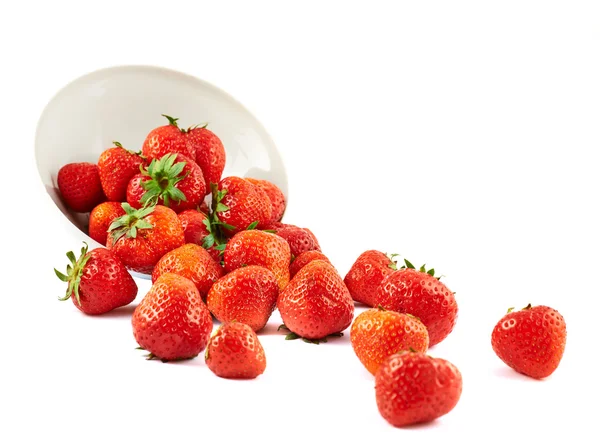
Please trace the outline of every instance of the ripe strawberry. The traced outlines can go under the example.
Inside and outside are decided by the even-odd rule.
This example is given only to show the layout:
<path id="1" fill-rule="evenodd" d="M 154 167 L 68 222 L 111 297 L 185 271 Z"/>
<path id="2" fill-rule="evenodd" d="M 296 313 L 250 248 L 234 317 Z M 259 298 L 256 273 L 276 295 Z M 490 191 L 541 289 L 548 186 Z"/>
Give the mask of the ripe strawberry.
<path id="1" fill-rule="evenodd" d="M 250 178 L 245 178 L 247 181 L 260 188 L 267 194 L 271 203 L 272 209 L 271 222 L 277 222 L 282 220 L 286 207 L 286 199 L 283 193 L 278 186 L 269 181 Z"/>
<path id="2" fill-rule="evenodd" d="M 198 355 L 207 345 L 213 325 L 212 318 L 197 289 L 192 281 L 188 279 L 173 273 L 165 273 L 154 282 L 149 291 L 134 311 L 132 319 L 133 334 L 140 347 L 150 352 L 149 358 L 158 358 L 165 361 L 189 359 Z"/>
<path id="3" fill-rule="evenodd" d="M 425 353 L 429 346 L 429 338 L 427 329 L 423 323 L 413 316 L 385 310 L 381 308 L 367 310 L 359 315 L 353 322 L 350 333 L 351 343 L 354 351 L 361 362 L 374 376 L 381 364 L 389 355 L 408 350 Z"/>
<path id="4" fill-rule="evenodd" d="M 168 119 L 169 124 L 155 128 L 149 133 L 144 142 L 142 148 L 142 155 L 149 159 L 158 159 L 167 154 L 174 153 L 181 154 L 195 160 L 196 155 L 193 147 L 188 145 L 186 131 L 179 128 L 177 123 L 178 119 L 163 114 L 162 116 Z"/>
<path id="5" fill-rule="evenodd" d="M 274 231 L 275 229 L 276 234 L 286 240 L 290 246 L 291 252 L 294 257 L 296 257 L 304 252 L 314 250 L 321 251 L 320 245 L 312 232 L 306 228 L 301 228 L 294 225 L 278 223 L 273 223 L 265 228 Z"/>
<path id="6" fill-rule="evenodd" d="M 206 186 L 206 194 L 210 193 L 210 187 L 211 183 L 217 184 L 220 180 L 225 166 L 226 158 L 225 150 L 221 141 L 218 136 L 208 129 L 204 126 L 191 128 L 187 131 L 187 138 L 188 146 L 192 149 L 189 151 L 195 153 L 195 160 L 202 170 Z"/>
<path id="7" fill-rule="evenodd" d="M 316 260 L 302 268 L 279 295 L 277 305 L 284 323 L 287 328 L 296 335 L 306 339 L 319 341 L 327 336 L 341 332 L 351 324 L 354 311 L 354 303 L 343 281 L 333 266 L 324 261 Z"/>
<path id="8" fill-rule="evenodd" d="M 56 274 L 61 281 L 68 282 L 67 294 L 59 300 L 66 300 L 70 297 L 77 308 L 83 312 L 90 315 L 102 314 L 119 307 L 129 304 L 136 298 L 138 287 L 131 275 L 121 261 L 111 252 L 104 248 L 97 248 L 88 252 L 88 246 L 84 242 L 79 258 L 75 258 L 73 252 L 68 252 L 67 256 L 72 264 L 67 266 L 67 275 L 62 273 L 55 269 Z"/>
<path id="9" fill-rule="evenodd" d="M 156 282 L 159 277 L 165 273 L 170 272 L 175 273 L 191 280 L 195 285 L 203 298 L 205 299 L 211 286 L 224 274 L 223 269 L 220 264 L 215 261 L 205 249 L 195 244 L 185 244 L 163 255 L 157 263 L 152 273 L 152 281 Z"/>
<path id="10" fill-rule="evenodd" d="M 146 207 L 138 210 L 134 209 L 127 203 L 122 203 L 125 214 L 113 222 L 109 228 L 109 236 L 107 240 L 107 248 L 111 249 L 123 262 L 130 269 L 141 273 L 150 274 L 161 257 L 168 252 L 184 244 L 185 240 L 181 224 L 175 212 L 169 208 L 159 205 Z"/>
<path id="11" fill-rule="evenodd" d="M 396 254 L 388 255 L 375 250 L 368 250 L 360 255 L 354 263 L 344 279 L 344 281 L 355 301 L 360 302 L 372 307 L 376 305 L 378 287 L 387 276 L 397 270 L 396 262 L 393 259 Z"/>
<path id="12" fill-rule="evenodd" d="M 94 164 L 85 162 L 78 163 L 70 163 L 61 167 L 57 175 L 57 184 L 61 195 L 67 206 L 73 211 L 82 213 L 89 212 L 97 205 L 106 200 L 102 188 L 99 175 L 98 166 Z"/>
<path id="13" fill-rule="evenodd" d="M 121 216 L 125 213 L 120 202 L 103 202 L 95 207 L 90 213 L 88 229 L 88 233 L 90 237 L 99 243 L 106 246 L 107 242 L 108 230 L 112 222 L 117 218 Z"/>
<path id="14" fill-rule="evenodd" d="M 102 187 L 107 199 L 114 202 L 124 202 L 126 199 L 126 194 L 128 183 L 133 176 L 140 172 L 140 166 L 145 162 L 138 152 L 134 152 L 127 150 L 118 142 L 112 142 L 115 146 L 102 152 L 98 161 L 99 174 Z"/>
<path id="15" fill-rule="evenodd" d="M 226 224 L 226 233 L 232 234 L 246 229 L 257 220 L 258 228 L 262 228 L 270 224 L 272 211 L 270 202 L 265 192 L 242 178 L 231 176 L 221 180 L 218 185 L 218 191 L 213 192 L 213 198 L 216 198 L 215 205 L 213 209 L 219 221 Z"/>
<path id="16" fill-rule="evenodd" d="M 205 352 L 205 361 L 210 370 L 219 377 L 233 379 L 251 379 L 255 378 L 264 372 L 266 367 L 266 359 L 264 350 L 256 334 L 248 325 L 239 322 L 223 323 L 211 337 Z"/>
<path id="17" fill-rule="evenodd" d="M 275 276 L 280 289 L 282 290 L 288 284 L 290 277 L 289 267 L 291 255 L 289 246 L 286 241 L 276 235 L 258 230 L 244 230 L 233 236 L 226 245 L 223 256 L 225 269 L 230 272 L 243 266 L 255 265 L 264 267 L 270 270 Z"/>
<path id="18" fill-rule="evenodd" d="M 391 425 L 398 427 L 408 426 L 417 423 L 431 421 L 448 413 L 455 407 L 459 400 L 462 392 L 462 377 L 460 372 L 453 364 L 446 360 L 438 358 L 433 358 L 424 354 L 404 351 L 400 353 L 391 355 L 383 361 L 375 377 L 376 400 L 379 412 Z"/>
<path id="19" fill-rule="evenodd" d="M 207 302 L 208 307 L 212 314 L 221 322 L 228 322 L 237 321 L 248 325 L 255 331 L 259 331 L 264 327 L 275 308 L 279 291 L 276 279 L 271 271 L 261 266 L 246 266 L 233 271 L 216 281 L 208 293 Z"/>
<path id="20" fill-rule="evenodd" d="M 153 159 L 147 168 L 130 180 L 127 191 L 127 201 L 133 208 L 139 208 L 145 204 L 157 201 L 159 205 L 164 205 L 178 212 L 196 207 L 203 201 L 205 194 L 205 186 L 202 172 L 194 161 L 180 154 L 168 154 L 159 159 Z"/>
<path id="21" fill-rule="evenodd" d="M 387 310 L 410 314 L 417 317 L 424 323 L 428 330 L 430 348 L 446 338 L 452 331 L 456 322 L 458 309 L 454 294 L 438 278 L 434 277 L 434 269 L 426 271 L 424 265 L 417 271 L 409 261 L 405 260 L 406 265 L 389 275 L 380 285 L 378 289 L 376 305 L 380 305 Z"/>
<path id="22" fill-rule="evenodd" d="M 493 331 L 491 340 L 493 349 L 500 359 L 505 362 L 508 366 L 525 375 L 538 379 L 547 377 L 555 371 L 561 360 L 566 346 L 566 326 L 563 316 L 556 310 L 546 306 L 528 306 L 522 310 L 513 312 L 512 309 L 498 322 Z"/>
<path id="23" fill-rule="evenodd" d="M 210 222 L 207 226 L 208 215 L 202 212 L 194 209 L 190 209 L 182 212 L 178 215 L 184 231 L 185 239 L 186 243 L 196 244 L 201 246 L 205 246 L 205 240 L 210 234 Z M 219 263 L 221 262 L 221 252 L 217 250 L 215 245 L 211 245 L 207 250 L 213 259 Z"/>
<path id="24" fill-rule="evenodd" d="M 297 273 L 301 269 L 306 265 L 312 261 L 318 260 L 322 260 L 327 262 L 331 264 L 328 258 L 323 254 L 319 251 L 312 250 L 312 251 L 303 252 L 295 258 L 289 267 L 290 274 L 290 278 L 293 278 Z"/>

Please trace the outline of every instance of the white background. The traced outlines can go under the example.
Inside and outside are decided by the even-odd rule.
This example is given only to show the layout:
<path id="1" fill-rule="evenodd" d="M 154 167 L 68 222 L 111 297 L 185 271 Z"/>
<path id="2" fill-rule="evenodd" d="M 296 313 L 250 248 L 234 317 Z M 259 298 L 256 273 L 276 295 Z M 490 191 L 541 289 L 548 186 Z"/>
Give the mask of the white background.
<path id="1" fill-rule="evenodd" d="M 1 81 L 0 92 L 3 205 L 0 214 L 3 259 L 0 319 L 0 445 L 4 447 L 39 446 L 223 446 L 352 446 L 382 443 L 399 446 L 418 441 L 420 447 L 476 441 L 477 445 L 556 446 L 593 437 L 599 396 L 595 368 L 599 290 L 598 283 L 598 164 L 600 104 L 600 12 L 597 2 L 556 1 L 452 2 L 188 2 L 103 2 L 4 2 L 0 8 Z M 107 66 L 136 63 L 159 65 L 190 73 L 225 89 L 257 115 L 277 143 L 288 169 L 291 202 L 284 221 L 311 228 L 343 276 L 359 253 L 370 248 L 399 253 L 415 262 L 433 265 L 456 294 L 460 316 L 455 331 L 430 353 L 456 363 L 464 375 L 464 393 L 455 410 L 431 424 L 408 429 L 393 429 L 378 415 L 372 379 L 353 354 L 347 332 L 341 340 L 319 346 L 284 340 L 275 330 L 280 321 L 275 315 L 261 338 L 269 361 L 265 374 L 255 381 L 237 382 L 216 378 L 202 360 L 171 364 L 146 361 L 136 349 L 130 326 L 131 307 L 106 317 L 90 318 L 55 298 L 65 290 L 51 269 L 66 264 L 65 252 L 81 246 L 65 228 L 43 218 L 53 206 L 40 185 L 33 159 L 34 130 L 41 110 L 59 88 L 84 73 Z M 508 307 L 530 303 L 556 307 L 566 319 L 569 339 L 561 366 L 548 380 L 534 381 L 512 372 L 494 355 L 489 341 L 492 328 Z M 142 282 L 137 304 L 148 285 Z"/>

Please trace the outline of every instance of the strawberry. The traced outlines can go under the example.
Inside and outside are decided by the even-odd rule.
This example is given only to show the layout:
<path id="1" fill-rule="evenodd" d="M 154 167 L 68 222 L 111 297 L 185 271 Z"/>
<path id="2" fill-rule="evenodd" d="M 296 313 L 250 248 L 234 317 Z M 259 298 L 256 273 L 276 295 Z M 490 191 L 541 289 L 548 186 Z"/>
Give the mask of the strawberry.
<path id="1" fill-rule="evenodd" d="M 270 202 L 265 192 L 242 178 L 233 176 L 224 178 L 220 181 L 217 188 L 213 193 L 213 197 L 214 205 L 213 209 L 219 222 L 225 223 L 227 227 L 225 229 L 226 233 L 231 234 L 247 229 L 250 225 L 256 221 L 258 222 L 258 228 L 262 228 L 270 224 L 272 211 Z"/>
<path id="2" fill-rule="evenodd" d="M 70 163 L 61 167 L 57 175 L 57 183 L 61 196 L 69 208 L 76 212 L 84 213 L 89 212 L 97 205 L 106 200 L 101 185 L 98 166 L 94 164 L 85 162 L 79 163 Z"/>
<path id="3" fill-rule="evenodd" d="M 195 160 L 202 170 L 206 186 L 206 194 L 210 193 L 210 185 L 213 183 L 217 184 L 220 180 L 225 166 L 226 158 L 225 150 L 221 141 L 218 136 L 208 129 L 204 126 L 190 128 L 187 132 L 187 142 L 190 152 L 195 152 Z"/>
<path id="4" fill-rule="evenodd" d="M 262 266 L 270 270 L 275 276 L 280 289 L 283 289 L 288 284 L 290 277 L 289 267 L 291 255 L 289 246 L 286 241 L 276 235 L 258 230 L 244 230 L 233 236 L 227 243 L 224 252 L 224 265 L 226 270 L 230 272 L 243 266 L 252 265 Z"/>
<path id="5" fill-rule="evenodd" d="M 500 359 L 516 371 L 536 379 L 541 379 L 549 376 L 556 370 L 562 358 L 566 343 L 566 326 L 563 316 L 556 310 L 546 306 L 528 306 L 522 310 L 513 312 L 511 307 L 505 316 L 501 318 L 494 328 L 491 340 L 493 349 Z"/>
<path id="6" fill-rule="evenodd" d="M 79 257 L 75 258 L 73 252 L 68 252 L 67 256 L 71 264 L 67 266 L 66 275 L 55 269 L 56 274 L 60 280 L 68 283 L 66 295 L 59 300 L 65 300 L 71 298 L 75 306 L 84 313 L 91 315 L 102 314 L 130 303 L 136 298 L 138 287 L 131 275 L 121 261 L 110 251 L 104 248 L 97 248 L 88 252 L 88 247 L 85 242 Z"/>
<path id="7" fill-rule="evenodd" d="M 284 324 L 294 335 L 288 335 L 289 338 L 301 337 L 309 341 L 318 342 L 330 335 L 337 335 L 351 324 L 354 311 L 354 303 L 343 281 L 333 266 L 324 261 L 316 260 L 303 267 L 280 294 L 276 303 Z"/>
<path id="8" fill-rule="evenodd" d="M 206 250 L 195 244 L 186 244 L 174 249 L 162 256 L 155 266 L 152 272 L 152 281 L 156 282 L 159 277 L 165 273 L 170 272 L 175 273 L 191 280 L 195 285 L 203 298 L 205 299 L 211 286 L 223 275 L 223 269 L 220 264 L 216 262 Z"/>
<path id="9" fill-rule="evenodd" d="M 240 322 L 232 322 L 221 325 L 211 337 L 205 352 L 205 361 L 210 370 L 219 377 L 233 379 L 252 379 L 262 374 L 266 367 L 266 359 L 264 350 L 255 332 L 247 325 Z"/>
<path id="10" fill-rule="evenodd" d="M 275 230 L 276 234 L 286 240 L 290 246 L 293 257 L 296 257 L 304 252 L 314 250 L 321 251 L 320 245 L 312 232 L 306 228 L 301 228 L 294 225 L 278 223 L 274 223 L 264 228 L 270 230 Z"/>
<path id="11" fill-rule="evenodd" d="M 102 152 L 98 161 L 99 174 L 102 187 L 108 201 L 119 202 L 125 202 L 127 187 L 130 179 L 140 171 L 140 166 L 144 163 L 144 159 L 140 156 L 140 152 L 134 152 L 127 150 L 118 142 L 112 142 L 115 146 Z"/>
<path id="12" fill-rule="evenodd" d="M 124 214 L 124 210 L 119 202 L 103 202 L 95 207 L 90 214 L 88 228 L 88 233 L 90 237 L 99 243 L 106 246 L 107 242 L 108 230 L 113 221 Z"/>
<path id="13" fill-rule="evenodd" d="M 181 154 L 195 160 L 196 155 L 192 146 L 188 145 L 186 131 L 180 128 L 177 123 L 178 119 L 163 114 L 162 116 L 168 119 L 169 124 L 155 128 L 147 135 L 142 147 L 142 155 L 149 159 L 158 159 L 167 154 L 174 153 Z"/>
<path id="14" fill-rule="evenodd" d="M 331 264 L 328 258 L 323 254 L 319 251 L 312 250 L 312 251 L 303 252 L 295 258 L 289 267 L 290 274 L 290 278 L 293 278 L 299 270 L 312 261 L 317 260 L 322 260 L 327 262 Z"/>
<path id="15" fill-rule="evenodd" d="M 358 315 L 351 327 L 350 335 L 352 347 L 360 361 L 374 376 L 381 364 L 389 355 L 407 350 L 425 353 L 429 345 L 429 338 L 427 329 L 420 320 L 411 315 L 388 311 L 381 308 L 368 310 Z"/>
<path id="16" fill-rule="evenodd" d="M 458 309 L 454 294 L 438 278 L 434 277 L 435 273 L 433 269 L 426 271 L 424 264 L 418 271 L 409 261 L 405 260 L 405 265 L 385 278 L 378 288 L 376 304 L 388 310 L 411 314 L 417 317 L 424 323 L 428 330 L 430 348 L 446 338 L 454 328 L 456 321 Z"/>
<path id="17" fill-rule="evenodd" d="M 134 311 L 132 319 L 133 334 L 140 347 L 150 352 L 149 359 L 158 358 L 165 361 L 188 359 L 196 357 L 207 345 L 213 325 L 212 318 L 197 289 L 192 281 L 188 279 L 173 273 L 166 273 L 155 281 L 148 292 Z"/>
<path id="18" fill-rule="evenodd" d="M 202 171 L 194 161 L 182 154 L 168 154 L 159 159 L 153 159 L 147 168 L 130 180 L 127 190 L 127 201 L 133 208 L 139 208 L 146 204 L 156 202 L 161 205 L 169 207 L 178 212 L 188 209 L 193 209 L 203 201 L 205 194 L 205 186 Z"/>
<path id="19" fill-rule="evenodd" d="M 460 371 L 449 361 L 439 358 L 433 358 L 422 353 L 416 353 L 404 351 L 390 356 L 383 361 L 375 377 L 376 400 L 378 409 L 383 418 L 396 428 L 423 422 L 431 421 L 448 413 L 455 407 L 459 400 L 462 392 L 462 377 Z"/>
<path id="20" fill-rule="evenodd" d="M 372 307 L 376 305 L 378 287 L 387 276 L 397 270 L 397 266 L 393 259 L 397 254 L 388 255 L 375 250 L 368 250 L 360 255 L 354 263 L 345 277 L 344 281 L 355 301 L 360 302 Z"/>
<path id="21" fill-rule="evenodd" d="M 211 234 L 210 230 L 210 222 L 207 226 L 208 215 L 200 211 L 193 209 L 182 211 L 178 216 L 183 228 L 186 242 L 204 246 L 206 238 Z M 207 250 L 213 259 L 219 263 L 221 262 L 221 252 L 217 250 L 215 245 L 213 243 Z"/>
<path id="22" fill-rule="evenodd" d="M 122 203 L 125 214 L 113 222 L 109 228 L 109 236 L 107 240 L 107 248 L 111 249 L 124 263 L 130 269 L 141 273 L 150 274 L 161 257 L 168 252 L 184 244 L 185 240 L 180 221 L 174 211 L 161 205 L 151 206 L 136 210 L 126 203 Z"/>
<path id="23" fill-rule="evenodd" d="M 267 194 L 271 203 L 272 209 L 271 222 L 277 222 L 282 220 L 286 207 L 286 199 L 283 193 L 278 186 L 269 181 L 250 178 L 245 178 L 247 181 L 260 188 Z"/>
<path id="24" fill-rule="evenodd" d="M 279 291 L 276 279 L 271 271 L 261 266 L 246 266 L 233 271 L 216 281 L 208 293 L 207 302 L 208 307 L 212 314 L 221 322 L 228 322 L 237 321 L 248 325 L 255 331 L 259 331 L 264 327 L 275 308 Z"/>

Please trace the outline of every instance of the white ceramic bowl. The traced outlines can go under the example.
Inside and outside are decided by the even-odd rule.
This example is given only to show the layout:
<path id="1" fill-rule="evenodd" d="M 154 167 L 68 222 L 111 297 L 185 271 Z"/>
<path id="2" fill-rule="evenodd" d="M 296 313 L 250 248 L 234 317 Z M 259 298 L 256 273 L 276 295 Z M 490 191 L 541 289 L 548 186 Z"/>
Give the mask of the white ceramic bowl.
<path id="1" fill-rule="evenodd" d="M 87 234 L 88 214 L 75 213 L 67 209 L 60 196 L 56 181 L 58 170 L 67 163 L 83 161 L 96 163 L 102 151 L 112 146 L 112 141 L 118 141 L 130 150 L 139 150 L 147 134 L 155 127 L 167 124 L 164 114 L 179 118 L 181 128 L 208 121 L 209 128 L 221 138 L 226 151 L 226 164 L 223 176 L 251 177 L 269 180 L 279 186 L 287 198 L 287 177 L 281 157 L 272 140 L 262 125 L 248 110 L 232 97 L 220 89 L 195 77 L 164 68 L 149 66 L 119 66 L 99 70 L 78 78 L 59 91 L 46 107 L 39 120 L 35 143 L 35 154 L 39 174 L 48 194 L 62 213 L 55 214 L 74 232 L 75 237 L 87 242 L 93 247 L 98 245 Z"/>

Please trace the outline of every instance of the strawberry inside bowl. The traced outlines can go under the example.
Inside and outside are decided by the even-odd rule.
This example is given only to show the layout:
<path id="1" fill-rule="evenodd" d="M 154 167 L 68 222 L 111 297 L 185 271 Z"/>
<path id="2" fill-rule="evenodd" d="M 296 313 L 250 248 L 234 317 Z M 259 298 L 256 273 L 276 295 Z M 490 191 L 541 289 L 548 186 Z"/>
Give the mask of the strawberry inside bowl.
<path id="1" fill-rule="evenodd" d="M 35 144 L 35 156 L 40 177 L 47 193 L 57 208 L 56 219 L 61 219 L 72 231 L 74 237 L 93 246 L 101 245 L 89 236 L 89 212 L 75 211 L 65 200 L 59 189 L 58 180 L 59 169 L 68 164 L 82 162 L 97 164 L 102 153 L 117 142 L 132 152 L 140 151 L 150 132 L 157 127 L 169 124 L 165 116 L 178 118 L 177 125 L 183 129 L 206 125 L 221 140 L 226 154 L 224 170 L 221 177 L 232 176 L 267 180 L 277 185 L 287 198 L 287 177 L 282 159 L 272 140 L 260 122 L 242 105 L 227 93 L 204 81 L 180 72 L 154 66 L 119 66 L 99 70 L 85 75 L 71 82 L 57 93 L 46 106 L 38 122 Z"/>

